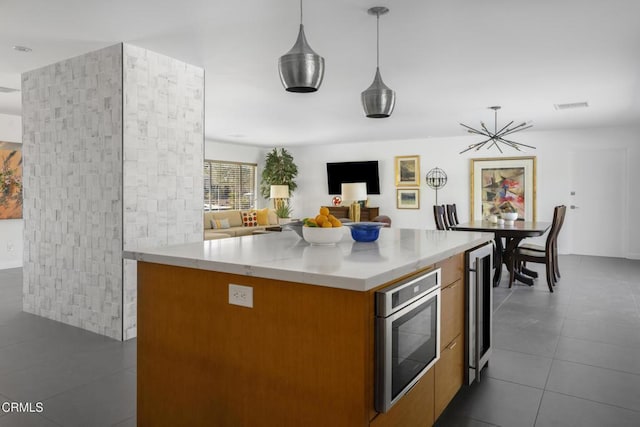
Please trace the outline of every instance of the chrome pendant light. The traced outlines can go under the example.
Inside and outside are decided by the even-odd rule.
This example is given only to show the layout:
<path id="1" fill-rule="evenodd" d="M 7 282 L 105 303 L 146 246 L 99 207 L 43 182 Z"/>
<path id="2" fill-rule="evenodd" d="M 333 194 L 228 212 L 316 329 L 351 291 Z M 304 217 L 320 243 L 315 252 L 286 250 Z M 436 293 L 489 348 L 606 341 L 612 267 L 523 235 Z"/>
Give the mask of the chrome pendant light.
<path id="1" fill-rule="evenodd" d="M 395 104 L 395 92 L 384 84 L 379 69 L 379 16 L 388 13 L 389 9 L 385 7 L 373 7 L 367 10 L 370 15 L 376 15 L 377 21 L 377 48 L 376 73 L 372 84 L 366 90 L 361 93 L 361 99 L 366 117 L 371 118 L 387 118 L 392 114 Z"/>
<path id="2" fill-rule="evenodd" d="M 324 58 L 316 53 L 309 45 L 306 39 L 302 22 L 303 17 L 302 8 L 302 0 L 300 0 L 300 27 L 297 39 L 293 47 L 285 54 L 279 58 L 278 67 L 281 81 L 286 90 L 290 92 L 303 93 L 314 92 L 318 90 L 322 82 L 324 73 Z"/>
<path id="3" fill-rule="evenodd" d="M 492 106 L 487 108 L 494 110 L 494 131 L 492 132 L 487 128 L 484 122 L 481 122 L 481 129 L 476 129 L 461 123 L 459 124 L 466 129 L 468 133 L 479 135 L 488 138 L 480 142 L 471 145 L 467 148 L 458 154 L 461 154 L 473 149 L 478 150 L 486 145 L 486 148 L 489 149 L 494 146 L 497 148 L 500 153 L 503 153 L 500 143 L 508 147 L 521 151 L 520 147 L 525 147 L 535 149 L 534 146 L 523 144 L 504 137 L 520 131 L 531 128 L 533 125 L 524 122 L 512 127 L 514 121 L 510 122 L 499 130 L 497 127 L 497 116 L 500 106 Z"/>

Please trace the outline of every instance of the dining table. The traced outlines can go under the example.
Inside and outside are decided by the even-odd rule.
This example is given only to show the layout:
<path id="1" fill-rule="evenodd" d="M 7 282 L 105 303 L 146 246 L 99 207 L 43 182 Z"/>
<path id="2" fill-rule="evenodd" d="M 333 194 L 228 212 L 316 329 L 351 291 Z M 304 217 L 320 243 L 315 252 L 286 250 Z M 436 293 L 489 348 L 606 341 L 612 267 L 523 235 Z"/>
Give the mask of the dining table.
<path id="1" fill-rule="evenodd" d="M 451 230 L 464 231 L 484 232 L 493 233 L 495 237 L 495 256 L 494 265 L 496 266 L 493 285 L 496 287 L 500 284 L 502 270 L 501 266 L 503 262 L 509 271 L 514 267 L 512 263 L 512 257 L 516 249 L 522 240 L 529 237 L 534 237 L 541 236 L 551 227 L 552 223 L 550 222 L 517 220 L 512 223 L 499 224 L 484 220 L 478 220 L 449 226 Z M 530 286 L 533 286 L 533 278 L 537 277 L 537 273 L 533 271 L 524 268 L 514 272 L 515 279 Z"/>

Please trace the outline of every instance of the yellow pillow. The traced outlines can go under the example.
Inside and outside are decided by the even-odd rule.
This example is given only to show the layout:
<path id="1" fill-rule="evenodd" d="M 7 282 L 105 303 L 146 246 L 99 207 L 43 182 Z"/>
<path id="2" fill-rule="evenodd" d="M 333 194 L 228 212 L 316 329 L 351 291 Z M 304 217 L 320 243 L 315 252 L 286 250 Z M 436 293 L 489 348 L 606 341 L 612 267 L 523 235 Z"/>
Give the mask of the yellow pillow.
<path id="1" fill-rule="evenodd" d="M 268 214 L 269 209 L 268 208 L 264 208 L 256 211 L 257 215 L 257 219 L 258 225 L 265 226 L 265 225 L 269 225 Z"/>

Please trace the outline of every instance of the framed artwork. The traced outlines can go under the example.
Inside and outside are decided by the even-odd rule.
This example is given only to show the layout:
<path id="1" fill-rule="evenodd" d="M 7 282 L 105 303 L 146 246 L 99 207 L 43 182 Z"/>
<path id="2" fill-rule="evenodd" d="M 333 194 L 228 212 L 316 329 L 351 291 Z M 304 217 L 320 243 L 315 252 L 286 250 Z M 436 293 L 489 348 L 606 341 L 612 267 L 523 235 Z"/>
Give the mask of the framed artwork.
<path id="1" fill-rule="evenodd" d="M 419 186 L 420 182 L 419 159 L 419 155 L 413 156 L 395 156 L 395 186 Z"/>
<path id="2" fill-rule="evenodd" d="M 419 209 L 420 205 L 419 198 L 419 188 L 409 188 L 407 189 L 397 189 L 397 209 Z"/>
<path id="3" fill-rule="evenodd" d="M 511 158 L 493 158 L 471 159 L 471 220 L 479 220 L 487 218 L 490 214 L 497 214 L 501 212 L 518 212 L 518 219 L 529 221 L 535 221 L 536 217 L 536 157 L 513 157 Z"/>
<path id="4" fill-rule="evenodd" d="M 22 208 L 23 204 L 22 189 L 22 157 L 21 150 L 22 144 L 7 142 L 0 142 L 0 219 L 18 219 L 22 218 Z"/>

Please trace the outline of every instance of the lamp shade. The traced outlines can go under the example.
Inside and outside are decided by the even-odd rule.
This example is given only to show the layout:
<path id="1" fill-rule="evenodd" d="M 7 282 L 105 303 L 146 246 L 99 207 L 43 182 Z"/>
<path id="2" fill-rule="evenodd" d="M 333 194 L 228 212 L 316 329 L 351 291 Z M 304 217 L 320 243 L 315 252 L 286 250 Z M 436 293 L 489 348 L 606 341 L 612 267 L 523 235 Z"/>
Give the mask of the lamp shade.
<path id="1" fill-rule="evenodd" d="M 289 197 L 289 189 L 288 185 L 271 185 L 270 188 L 270 198 L 277 199 L 288 199 Z"/>
<path id="2" fill-rule="evenodd" d="M 341 192 L 343 201 L 359 201 L 367 199 L 367 191 L 365 182 L 361 182 L 359 183 L 342 183 L 341 188 Z"/>
<path id="3" fill-rule="evenodd" d="M 311 49 L 305 37 L 303 24 L 301 24 L 296 42 L 289 52 L 279 58 L 278 66 L 280 78 L 283 85 L 287 91 L 292 92 L 305 93 L 317 91 L 322 82 L 324 71 L 324 58 Z"/>
<path id="4" fill-rule="evenodd" d="M 383 83 L 379 69 L 377 67 L 373 83 L 366 90 L 361 93 L 361 99 L 366 117 L 371 118 L 387 118 L 392 114 L 395 104 L 395 92 Z"/>

